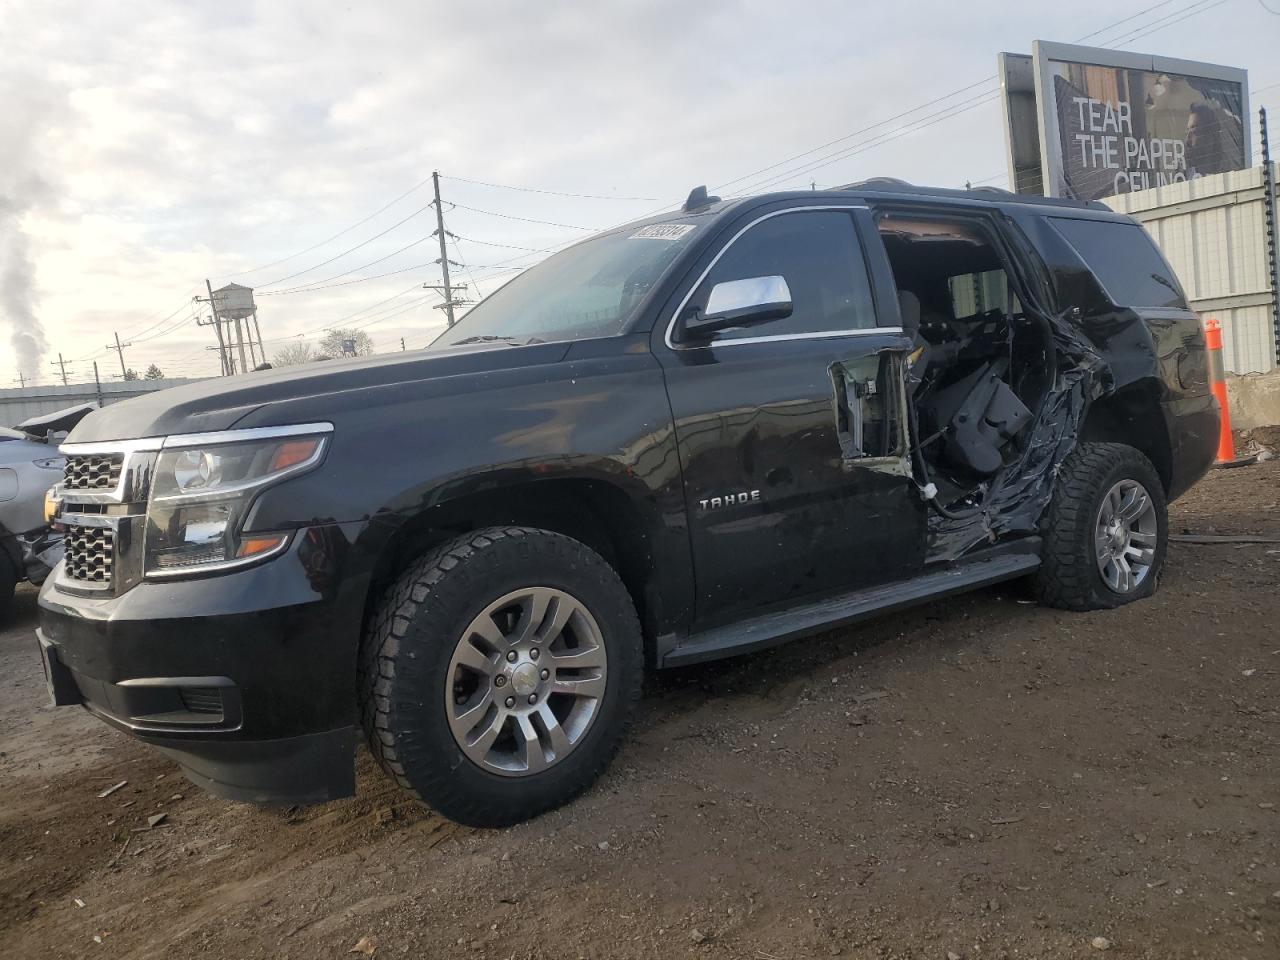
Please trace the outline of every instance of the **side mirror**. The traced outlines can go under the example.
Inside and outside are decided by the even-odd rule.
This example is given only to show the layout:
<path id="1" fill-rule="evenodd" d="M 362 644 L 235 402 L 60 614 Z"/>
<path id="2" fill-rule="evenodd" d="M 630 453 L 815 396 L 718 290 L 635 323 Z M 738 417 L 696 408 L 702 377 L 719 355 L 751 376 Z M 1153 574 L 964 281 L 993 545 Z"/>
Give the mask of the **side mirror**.
<path id="1" fill-rule="evenodd" d="M 775 275 L 743 279 L 718 283 L 712 288 L 704 312 L 695 308 L 687 312 L 680 324 L 682 332 L 694 339 L 701 339 L 724 329 L 754 325 L 791 316 L 793 307 L 790 290 L 784 277 Z"/>

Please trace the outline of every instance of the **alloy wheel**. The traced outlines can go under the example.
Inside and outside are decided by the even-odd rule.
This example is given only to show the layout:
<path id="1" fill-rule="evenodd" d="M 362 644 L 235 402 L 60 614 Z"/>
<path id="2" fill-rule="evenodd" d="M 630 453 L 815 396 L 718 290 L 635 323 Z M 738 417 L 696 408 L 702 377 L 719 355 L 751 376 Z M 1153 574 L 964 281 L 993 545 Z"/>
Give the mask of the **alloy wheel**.
<path id="1" fill-rule="evenodd" d="M 504 776 L 529 776 L 560 762 L 580 744 L 598 714 L 606 686 L 607 654 L 600 628 L 586 607 L 569 593 L 551 587 L 529 587 L 506 594 L 477 615 L 458 640 L 449 666 L 445 703 L 450 730 L 465 755 L 484 770 Z"/>
<path id="2" fill-rule="evenodd" d="M 1137 480 L 1123 479 L 1114 484 L 1101 503 L 1095 523 L 1095 542 L 1097 567 L 1104 581 L 1111 590 L 1120 594 L 1128 594 L 1136 590 L 1152 572 L 1158 540 L 1158 516 L 1154 502 L 1145 487 Z"/>

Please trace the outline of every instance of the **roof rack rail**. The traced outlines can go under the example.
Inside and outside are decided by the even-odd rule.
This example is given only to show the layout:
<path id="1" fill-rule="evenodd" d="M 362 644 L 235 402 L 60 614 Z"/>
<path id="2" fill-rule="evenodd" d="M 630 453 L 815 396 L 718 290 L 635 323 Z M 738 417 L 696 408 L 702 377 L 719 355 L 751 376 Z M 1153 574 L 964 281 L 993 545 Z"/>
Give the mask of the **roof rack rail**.
<path id="1" fill-rule="evenodd" d="M 882 176 L 869 178 L 834 188 L 840 190 L 874 188 L 881 188 L 886 189 L 906 187 L 914 187 L 915 185 L 905 180 L 898 178 Z"/>

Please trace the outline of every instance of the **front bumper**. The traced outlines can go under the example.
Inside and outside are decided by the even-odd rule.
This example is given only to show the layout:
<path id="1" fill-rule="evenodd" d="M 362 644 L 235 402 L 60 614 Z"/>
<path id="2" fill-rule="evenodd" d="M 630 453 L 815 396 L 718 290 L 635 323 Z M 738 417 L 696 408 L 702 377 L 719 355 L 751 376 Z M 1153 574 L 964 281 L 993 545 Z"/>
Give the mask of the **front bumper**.
<path id="1" fill-rule="evenodd" d="M 192 781 L 227 799 L 286 803 L 317 802 L 353 794 L 356 717 L 355 663 L 368 578 L 350 572 L 354 541 L 364 524 L 329 524 L 298 531 L 287 552 L 259 566 L 199 579 L 139 583 L 117 597 L 93 597 L 67 588 L 56 572 L 41 589 L 39 640 L 54 703 L 82 705 L 101 719 L 169 753 Z"/>

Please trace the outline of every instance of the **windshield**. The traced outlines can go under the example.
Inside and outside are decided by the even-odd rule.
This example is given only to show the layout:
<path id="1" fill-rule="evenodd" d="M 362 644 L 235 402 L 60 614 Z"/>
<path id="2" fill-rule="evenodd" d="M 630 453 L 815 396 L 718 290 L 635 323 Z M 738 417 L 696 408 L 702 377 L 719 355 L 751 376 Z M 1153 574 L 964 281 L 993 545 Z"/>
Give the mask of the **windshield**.
<path id="1" fill-rule="evenodd" d="M 433 343 L 433 347 L 491 340 L 510 340 L 517 343 L 572 340 L 616 335 L 622 333 L 640 303 L 680 252 L 687 248 L 701 224 L 693 222 L 668 222 L 629 227 L 583 241 L 530 268 L 482 301 Z"/>

